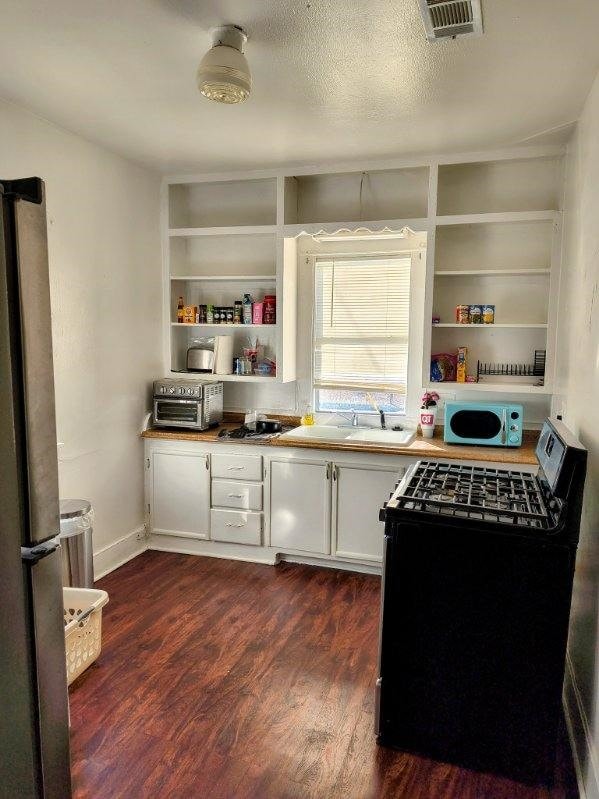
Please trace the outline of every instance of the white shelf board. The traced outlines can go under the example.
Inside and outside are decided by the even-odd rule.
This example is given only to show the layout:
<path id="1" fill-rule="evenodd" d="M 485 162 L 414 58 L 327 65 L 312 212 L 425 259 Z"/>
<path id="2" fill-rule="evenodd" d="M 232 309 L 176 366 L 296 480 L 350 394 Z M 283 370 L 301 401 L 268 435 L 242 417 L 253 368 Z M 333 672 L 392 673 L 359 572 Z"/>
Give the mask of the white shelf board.
<path id="1" fill-rule="evenodd" d="M 434 273 L 435 278 L 436 277 L 480 276 L 535 276 L 550 275 L 551 269 L 501 269 L 499 270 L 441 270 Z"/>
<path id="2" fill-rule="evenodd" d="M 221 236 L 236 235 L 255 236 L 274 235 L 277 231 L 277 225 L 262 225 L 258 226 L 233 226 L 211 227 L 170 228 L 168 232 L 170 237 L 189 237 L 212 236 Z"/>
<path id="3" fill-rule="evenodd" d="M 218 323 L 214 324 L 202 323 L 198 324 L 194 323 L 183 323 L 171 322 L 171 326 L 174 328 L 217 328 L 225 330 L 230 329 L 262 329 L 273 330 L 277 328 L 277 324 L 226 324 Z"/>
<path id="4" fill-rule="evenodd" d="M 483 329 L 487 330 L 498 329 L 547 329 L 547 323 L 530 323 L 482 324 L 440 323 L 433 323 L 432 328 L 449 328 L 472 329 Z"/>
<path id="5" fill-rule="evenodd" d="M 191 378 L 195 380 L 219 380 L 225 382 L 244 382 L 248 383 L 271 382 L 276 382 L 277 378 L 273 375 L 268 376 L 260 375 L 246 375 L 224 374 L 226 375 L 207 373 L 185 372 L 170 371 L 171 376 L 178 378 Z"/>
<path id="6" fill-rule="evenodd" d="M 553 393 L 550 385 L 536 386 L 532 384 L 518 383 L 507 383 L 503 382 L 499 383 L 484 382 L 474 383 L 458 383 L 454 381 L 430 382 L 426 384 L 426 390 L 435 390 L 439 392 L 447 391 L 451 392 L 460 391 L 473 391 L 503 393 L 516 394 L 528 394 L 549 395 Z"/>
<path id="7" fill-rule="evenodd" d="M 515 222 L 554 221 L 560 212 L 552 210 L 539 211 L 506 212 L 494 213 L 468 214 L 437 216 L 435 221 L 437 226 L 444 225 L 455 225 Z"/>
<path id="8" fill-rule="evenodd" d="M 276 277 L 275 273 L 270 275 L 187 275 L 181 276 L 171 275 L 170 280 L 175 281 L 200 282 L 211 281 L 236 282 L 276 282 Z"/>
<path id="9" fill-rule="evenodd" d="M 386 228 L 393 230 L 400 230 L 404 227 L 408 227 L 416 232 L 429 229 L 429 222 L 428 218 L 404 218 L 406 219 L 362 220 L 331 222 L 297 223 L 283 225 L 283 236 L 294 237 L 303 233 L 311 235 L 333 235 L 340 231 L 353 230 L 363 230 L 380 231 Z"/>

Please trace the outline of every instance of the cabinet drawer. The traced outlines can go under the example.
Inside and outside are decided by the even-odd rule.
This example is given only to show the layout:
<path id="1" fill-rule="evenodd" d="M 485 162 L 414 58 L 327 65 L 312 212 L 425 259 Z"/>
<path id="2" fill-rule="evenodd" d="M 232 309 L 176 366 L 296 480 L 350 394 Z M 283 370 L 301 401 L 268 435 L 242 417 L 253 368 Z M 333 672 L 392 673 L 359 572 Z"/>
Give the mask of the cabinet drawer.
<path id="1" fill-rule="evenodd" d="M 211 509 L 211 540 L 245 544 L 260 545 L 261 541 L 262 521 L 262 514 L 258 512 L 247 512 L 216 509 Z"/>
<path id="2" fill-rule="evenodd" d="M 218 480 L 212 480 L 212 507 L 234 508 L 246 510 L 254 510 L 258 511 L 262 510 L 262 483 L 248 483 L 240 481 Z"/>
<path id="3" fill-rule="evenodd" d="M 262 481 L 262 456 L 258 455 L 212 454 L 211 461 L 211 472 L 213 478 L 219 478 Z"/>

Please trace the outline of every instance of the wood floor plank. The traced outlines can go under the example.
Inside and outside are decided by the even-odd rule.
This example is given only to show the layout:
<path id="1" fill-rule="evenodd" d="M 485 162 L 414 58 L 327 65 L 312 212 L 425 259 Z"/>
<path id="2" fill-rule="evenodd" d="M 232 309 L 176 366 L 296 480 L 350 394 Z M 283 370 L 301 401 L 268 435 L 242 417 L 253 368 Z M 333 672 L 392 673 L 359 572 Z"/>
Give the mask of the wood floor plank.
<path id="1" fill-rule="evenodd" d="M 71 687 L 72 769 L 75 799 L 355 799 L 573 799 L 577 794 L 566 748 L 553 789 L 530 787 L 377 746 L 373 732 L 380 580 L 373 576 L 288 564 L 276 567 L 148 551 L 98 582 L 111 596 L 104 610 L 103 650 L 99 660 Z"/>

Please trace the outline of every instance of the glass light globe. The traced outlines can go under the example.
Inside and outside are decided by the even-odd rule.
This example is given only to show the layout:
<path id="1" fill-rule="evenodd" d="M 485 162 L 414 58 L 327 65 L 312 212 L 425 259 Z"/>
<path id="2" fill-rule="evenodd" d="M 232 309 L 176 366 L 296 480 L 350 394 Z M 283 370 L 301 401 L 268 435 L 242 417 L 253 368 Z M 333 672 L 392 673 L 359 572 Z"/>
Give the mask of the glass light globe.
<path id="1" fill-rule="evenodd" d="M 214 45 L 201 60 L 197 74 L 197 81 L 200 92 L 209 99 L 228 104 L 243 102 L 250 94 L 252 85 L 249 65 L 241 49 L 247 37 L 240 29 L 236 28 L 217 29 L 214 35 Z"/>

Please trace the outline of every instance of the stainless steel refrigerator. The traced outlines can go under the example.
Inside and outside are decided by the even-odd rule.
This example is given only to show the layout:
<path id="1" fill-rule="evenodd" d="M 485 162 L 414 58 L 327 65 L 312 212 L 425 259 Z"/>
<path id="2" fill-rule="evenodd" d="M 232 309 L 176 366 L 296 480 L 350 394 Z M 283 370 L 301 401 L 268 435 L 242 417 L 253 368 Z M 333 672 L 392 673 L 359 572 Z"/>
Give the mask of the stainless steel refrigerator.
<path id="1" fill-rule="evenodd" d="M 67 799 L 71 796 L 68 712 L 60 557 L 53 540 L 59 531 L 59 505 L 46 220 L 43 183 L 38 177 L 19 180 L 0 180 L 1 217 L 0 222 L 0 538 L 2 548 L 0 562 L 0 797 L 17 798 Z"/>

